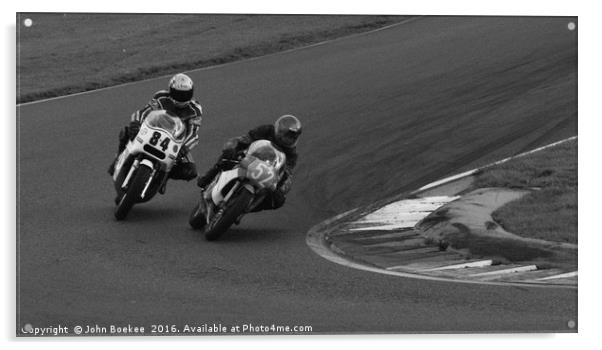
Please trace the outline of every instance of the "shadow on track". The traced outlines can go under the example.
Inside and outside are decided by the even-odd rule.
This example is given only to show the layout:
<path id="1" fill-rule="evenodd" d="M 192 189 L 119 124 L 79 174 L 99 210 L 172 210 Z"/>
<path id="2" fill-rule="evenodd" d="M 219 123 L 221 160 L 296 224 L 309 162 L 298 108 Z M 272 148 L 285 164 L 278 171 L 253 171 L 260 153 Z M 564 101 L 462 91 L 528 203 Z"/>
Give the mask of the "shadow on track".
<path id="1" fill-rule="evenodd" d="M 174 218 L 182 215 L 182 211 L 178 208 L 172 208 L 163 206 L 159 207 L 146 206 L 140 205 L 142 206 L 135 206 L 132 210 L 128 215 L 126 219 L 120 222 L 125 223 L 132 222 L 143 222 L 152 223 L 157 222 L 161 223 Z M 116 222 L 114 218 L 113 213 L 114 207 L 111 207 L 110 211 L 108 211 L 107 217 L 112 220 Z M 182 221 L 184 226 L 185 221 Z M 102 218 L 105 219 L 104 215 Z"/>
<path id="2" fill-rule="evenodd" d="M 216 241 L 206 241 L 200 231 L 194 231 L 190 228 L 190 232 L 196 237 L 195 241 L 202 241 L 208 244 L 213 244 L 217 245 L 227 243 L 229 244 L 234 243 L 253 243 L 262 242 L 260 243 L 272 242 L 283 239 L 287 236 L 282 230 L 270 228 L 265 229 L 257 228 L 239 228 L 235 227 L 230 229 L 225 233 Z"/>

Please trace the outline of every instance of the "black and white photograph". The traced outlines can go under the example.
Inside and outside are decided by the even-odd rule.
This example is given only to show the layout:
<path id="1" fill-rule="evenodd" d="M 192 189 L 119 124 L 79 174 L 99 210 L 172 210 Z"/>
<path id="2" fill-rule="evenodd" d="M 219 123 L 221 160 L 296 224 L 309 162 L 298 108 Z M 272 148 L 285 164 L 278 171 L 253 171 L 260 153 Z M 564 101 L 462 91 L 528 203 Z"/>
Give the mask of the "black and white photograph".
<path id="1" fill-rule="evenodd" d="M 441 334 L 578 333 L 578 300 L 578 12 L 549 15 L 449 15 L 422 13 L 247 13 L 179 12 L 175 7 L 164 12 L 16 12 L 16 230 L 16 338 L 196 337 Z"/>

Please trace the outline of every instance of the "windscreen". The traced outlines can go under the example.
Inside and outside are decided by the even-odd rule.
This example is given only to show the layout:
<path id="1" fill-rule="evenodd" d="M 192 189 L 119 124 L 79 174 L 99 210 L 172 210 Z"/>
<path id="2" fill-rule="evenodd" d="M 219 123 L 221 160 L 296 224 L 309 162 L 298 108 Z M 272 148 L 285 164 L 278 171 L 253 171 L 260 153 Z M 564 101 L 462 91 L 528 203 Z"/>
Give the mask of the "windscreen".
<path id="1" fill-rule="evenodd" d="M 179 118 L 170 116 L 166 111 L 161 110 L 159 111 L 154 111 L 150 112 L 145 121 L 149 127 L 165 130 L 170 133 L 174 138 L 178 139 L 183 136 L 185 130 L 185 126 Z"/>
<path id="2" fill-rule="evenodd" d="M 277 161 L 278 155 L 277 157 L 276 151 L 273 147 L 269 141 L 265 140 L 255 141 L 249 148 L 248 153 L 249 154 L 275 167 Z"/>

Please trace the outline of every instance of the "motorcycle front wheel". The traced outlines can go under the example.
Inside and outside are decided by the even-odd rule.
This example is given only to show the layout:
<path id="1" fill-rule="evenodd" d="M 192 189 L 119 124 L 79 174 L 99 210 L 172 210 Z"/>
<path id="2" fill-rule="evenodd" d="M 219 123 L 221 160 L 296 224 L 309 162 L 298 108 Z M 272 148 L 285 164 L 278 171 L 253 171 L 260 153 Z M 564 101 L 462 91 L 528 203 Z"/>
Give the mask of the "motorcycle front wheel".
<path id="1" fill-rule="evenodd" d="M 145 184 L 152 172 L 152 169 L 145 165 L 141 164 L 136 171 L 136 173 L 127 189 L 127 190 L 121 198 L 116 207 L 114 213 L 115 218 L 118 220 L 122 220 L 126 218 L 129 212 L 133 206 L 138 200 L 144 188 Z"/>
<path id="2" fill-rule="evenodd" d="M 206 239 L 210 241 L 215 240 L 228 230 L 229 228 L 241 214 L 243 214 L 246 209 L 253 198 L 253 194 L 243 187 L 242 186 L 235 195 L 231 197 L 229 201 L 224 208 L 220 209 L 214 216 L 205 228 L 204 234 Z"/>

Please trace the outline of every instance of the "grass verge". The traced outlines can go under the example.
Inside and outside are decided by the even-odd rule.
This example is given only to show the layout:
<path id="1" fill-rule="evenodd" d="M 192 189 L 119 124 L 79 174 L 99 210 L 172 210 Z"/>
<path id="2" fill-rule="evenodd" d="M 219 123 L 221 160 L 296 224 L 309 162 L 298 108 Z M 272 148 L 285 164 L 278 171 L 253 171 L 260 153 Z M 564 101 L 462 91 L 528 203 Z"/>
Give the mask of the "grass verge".
<path id="1" fill-rule="evenodd" d="M 194 15 L 47 13 L 18 13 L 17 18 L 17 103 L 25 102 L 95 89 L 127 82 L 150 78 L 272 53 L 378 28 L 405 20 L 408 16 L 269 15 Z M 31 19 L 33 24 L 29 27 L 23 26 L 26 18 Z"/>
<path id="2" fill-rule="evenodd" d="M 486 169 L 477 175 L 473 187 L 477 188 L 490 187 L 501 187 L 527 189 L 533 189 L 531 193 L 518 200 L 508 203 L 493 213 L 493 218 L 506 230 L 521 236 L 561 242 L 577 243 L 577 140 L 572 140 L 545 150 L 523 157 L 515 159 L 491 168 Z"/>

